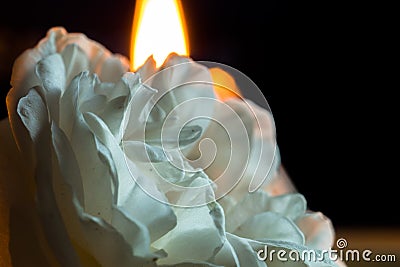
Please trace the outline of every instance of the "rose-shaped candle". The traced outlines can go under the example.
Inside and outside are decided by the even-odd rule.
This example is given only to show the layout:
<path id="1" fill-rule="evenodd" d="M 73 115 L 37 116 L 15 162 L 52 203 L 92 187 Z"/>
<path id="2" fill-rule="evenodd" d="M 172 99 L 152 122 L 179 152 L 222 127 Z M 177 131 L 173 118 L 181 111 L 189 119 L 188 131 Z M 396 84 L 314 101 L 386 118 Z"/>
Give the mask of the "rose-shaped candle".
<path id="1" fill-rule="evenodd" d="M 318 260 L 288 258 L 292 266 L 332 266 L 336 265 L 321 251 L 332 247 L 333 231 L 330 221 L 321 214 L 307 211 L 304 197 L 296 192 L 279 170 L 279 156 L 276 148 L 274 124 L 270 112 L 244 99 L 233 97 L 218 99 L 216 93 L 225 84 L 213 83 L 216 71 L 185 57 L 170 55 L 159 70 L 151 57 L 136 73 L 129 72 L 126 58 L 112 54 L 101 45 L 88 39 L 83 34 L 70 34 L 61 28 L 53 28 L 37 46 L 21 55 L 15 63 L 11 82 L 13 87 L 7 98 L 9 121 L 2 121 L 2 140 L 7 146 L 7 158 L 19 158 L 24 167 L 13 164 L 2 166 L 2 177 L 15 190 L 10 192 L 19 196 L 12 201 L 10 224 L 10 255 L 15 266 L 273 266 L 279 266 L 284 260 L 263 258 L 260 252 L 267 246 L 275 250 L 300 252 L 311 250 L 318 256 Z M 218 154 L 210 158 L 201 149 L 201 141 L 213 139 Z M 228 130 L 228 140 L 217 128 L 234 125 L 237 133 Z M 226 178 L 226 165 L 230 174 Z M 227 139 L 232 147 L 226 145 Z"/>

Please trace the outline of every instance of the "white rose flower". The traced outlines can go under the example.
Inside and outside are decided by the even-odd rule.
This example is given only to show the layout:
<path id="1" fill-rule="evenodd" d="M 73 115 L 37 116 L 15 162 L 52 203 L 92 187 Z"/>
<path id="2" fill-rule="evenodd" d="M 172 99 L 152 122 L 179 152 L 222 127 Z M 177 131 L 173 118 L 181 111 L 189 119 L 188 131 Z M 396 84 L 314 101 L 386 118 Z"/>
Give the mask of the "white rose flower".
<path id="1" fill-rule="evenodd" d="M 179 112 L 170 118 L 166 116 L 180 103 L 194 99 L 215 99 L 214 89 L 210 84 L 185 85 L 190 81 L 212 81 L 210 70 L 186 58 L 172 55 L 164 63 L 164 72 L 157 76 L 151 76 L 158 71 L 150 58 L 137 73 L 128 72 L 128 61 L 121 56 L 113 55 L 99 44 L 88 39 L 84 35 L 67 33 L 63 28 L 53 28 L 36 47 L 23 53 L 15 62 L 11 84 L 12 88 L 7 98 L 9 121 L 2 121 L 0 144 L 5 147 L 5 152 L 0 154 L 0 161 L 7 160 L 8 165 L 0 165 L 0 173 L 9 186 L 11 207 L 10 218 L 10 255 L 14 266 L 244 266 L 279 266 L 283 263 L 277 259 L 261 261 L 256 254 L 267 245 L 274 249 L 302 251 L 312 249 L 320 256 L 321 250 L 330 248 L 333 241 L 333 231 L 330 221 L 321 214 L 307 211 L 304 197 L 294 191 L 289 181 L 278 171 L 279 157 L 275 150 L 273 123 L 270 113 L 250 102 L 233 98 L 224 102 L 237 117 L 209 101 L 199 105 L 182 106 Z M 205 121 L 180 126 L 192 117 L 216 115 L 225 125 L 230 125 L 236 117 L 243 121 L 244 129 L 250 140 L 248 162 L 239 181 L 230 192 L 232 185 L 227 179 L 217 182 L 221 166 L 226 160 L 228 153 L 221 144 L 221 154 L 209 169 L 198 169 L 202 161 L 193 162 L 187 158 L 195 157 L 200 137 L 214 139 L 217 145 L 224 141 L 212 123 Z M 335 266 L 326 256 L 321 262 L 302 261 L 294 262 L 290 266 Z M 163 89 L 183 85 L 179 90 L 163 96 Z M 232 135 L 232 143 L 243 143 L 240 134 Z M 260 186 L 254 193 L 247 193 L 253 181 Z M 167 138 L 176 134 L 178 128 L 179 140 Z M 167 67 L 180 65 L 182 70 Z M 158 103 L 151 102 L 155 98 L 161 98 Z M 203 204 L 186 207 L 188 203 Z"/>

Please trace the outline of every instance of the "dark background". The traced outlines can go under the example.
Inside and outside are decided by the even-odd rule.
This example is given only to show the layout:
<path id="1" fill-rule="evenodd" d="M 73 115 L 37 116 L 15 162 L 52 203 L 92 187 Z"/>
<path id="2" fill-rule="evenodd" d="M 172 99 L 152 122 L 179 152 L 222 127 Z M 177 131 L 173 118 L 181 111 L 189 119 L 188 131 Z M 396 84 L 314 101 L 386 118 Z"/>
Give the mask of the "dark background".
<path id="1" fill-rule="evenodd" d="M 275 117 L 278 140 L 284 165 L 299 191 L 305 195 L 311 209 L 323 211 L 337 226 L 399 226 L 398 190 L 395 182 L 399 176 L 395 171 L 398 153 L 392 142 L 388 141 L 391 126 L 399 120 L 390 120 L 390 114 L 396 114 L 396 106 L 390 103 L 393 97 L 383 93 L 385 79 L 377 73 L 385 66 L 376 64 L 379 57 L 383 57 L 382 33 L 377 25 L 377 11 L 365 12 L 365 3 L 361 5 L 331 1 L 308 2 L 300 1 L 293 3 L 287 0 L 248 1 L 182 0 L 190 37 L 191 56 L 196 60 L 206 60 L 224 63 L 244 72 L 262 89 Z M 104 45 L 114 53 L 129 55 L 131 27 L 135 1 L 131 0 L 114 1 L 92 0 L 83 2 L 77 0 L 47 1 L 11 1 L 0 12 L 0 118 L 6 117 L 5 96 L 10 87 L 9 83 L 13 61 L 24 50 L 34 46 L 46 33 L 49 28 L 62 25 L 70 32 L 81 32 Z"/>

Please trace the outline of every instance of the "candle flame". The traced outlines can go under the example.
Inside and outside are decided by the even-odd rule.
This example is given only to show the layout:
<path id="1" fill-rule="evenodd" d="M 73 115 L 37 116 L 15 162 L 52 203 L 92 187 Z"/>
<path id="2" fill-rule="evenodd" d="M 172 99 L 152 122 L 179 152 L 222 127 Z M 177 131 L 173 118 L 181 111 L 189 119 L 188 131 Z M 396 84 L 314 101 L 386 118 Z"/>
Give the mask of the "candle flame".
<path id="1" fill-rule="evenodd" d="M 137 0 L 135 10 L 131 40 L 131 66 L 132 70 L 137 70 L 146 60 L 152 54 L 158 68 L 170 53 L 174 52 L 180 55 L 189 55 L 188 39 L 185 24 L 182 8 L 180 0 Z"/>

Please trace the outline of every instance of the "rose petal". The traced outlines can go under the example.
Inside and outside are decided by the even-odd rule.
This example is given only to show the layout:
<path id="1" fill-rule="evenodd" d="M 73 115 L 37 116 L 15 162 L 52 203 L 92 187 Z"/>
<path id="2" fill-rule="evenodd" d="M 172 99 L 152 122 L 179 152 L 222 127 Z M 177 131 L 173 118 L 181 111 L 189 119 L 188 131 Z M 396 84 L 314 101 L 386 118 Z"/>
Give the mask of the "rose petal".
<path id="1" fill-rule="evenodd" d="M 178 262 L 184 262 L 190 259 L 190 260 L 206 261 L 214 255 L 215 251 L 220 249 L 223 244 L 223 237 L 220 236 L 212 218 L 209 213 L 209 209 L 205 206 L 192 208 L 174 208 L 177 219 L 177 226 L 172 230 L 152 244 L 155 248 L 163 249 L 168 253 L 168 257 L 159 261 L 160 264 L 172 264 Z"/>
<path id="2" fill-rule="evenodd" d="M 103 82 L 117 82 L 123 75 L 128 69 L 126 65 L 122 64 L 121 63 L 121 58 L 117 56 L 111 56 L 107 58 L 106 58 L 102 64 L 100 70 L 98 70 L 99 76 Z"/>
<path id="3" fill-rule="evenodd" d="M 68 45 L 74 44 L 78 46 L 87 56 L 91 61 L 91 66 L 95 66 L 99 63 L 99 59 L 105 56 L 110 56 L 110 52 L 106 49 L 99 43 L 92 40 L 88 39 L 86 35 L 81 33 L 67 33 L 64 29 L 64 33 L 58 38 L 57 47 L 57 52 L 62 52 Z M 52 28 L 50 31 L 57 29 L 58 28 Z"/>
<path id="4" fill-rule="evenodd" d="M 103 95 L 96 95 L 86 101 L 82 103 L 81 103 L 79 108 L 81 113 L 85 113 L 90 112 L 97 114 L 99 114 L 103 113 L 105 108 L 107 105 L 107 100 L 105 96 Z"/>
<path id="5" fill-rule="evenodd" d="M 36 90 L 30 90 L 27 96 L 22 98 L 18 106 L 18 111 L 25 126 L 31 134 L 33 141 L 36 161 L 35 176 L 36 183 L 37 201 L 39 216 L 43 225 L 43 229 L 48 239 L 49 244 L 53 250 L 57 258 L 63 266 L 80 266 L 77 256 L 71 245 L 69 238 L 57 206 L 53 190 L 52 171 L 48 166 L 52 161 L 51 154 L 51 132 L 47 116 L 46 107 Z"/>
<path id="6" fill-rule="evenodd" d="M 127 141 L 123 143 L 125 153 L 128 159 L 128 165 L 135 181 L 141 185 L 142 189 L 152 196 L 160 201 L 174 204 L 180 206 L 191 207 L 205 204 L 215 200 L 215 197 L 212 183 L 204 172 L 200 170 L 196 170 L 186 162 L 183 159 L 179 151 L 165 151 L 159 147 L 151 146 L 139 141 Z M 154 189 L 154 184 L 162 192 L 168 195 L 168 201 L 163 194 Z"/>
<path id="7" fill-rule="evenodd" d="M 275 212 L 292 220 L 293 220 L 304 214 L 306 210 L 306 201 L 303 195 L 299 194 L 286 194 L 288 195 L 283 195 L 275 197 L 269 197 L 269 201 L 265 202 L 265 210 L 271 211 Z"/>
<path id="8" fill-rule="evenodd" d="M 306 203 L 304 197 L 299 194 L 292 194 L 275 197 L 271 197 L 264 192 L 261 191 L 249 194 L 239 203 L 227 211 L 227 227 L 228 231 L 234 231 L 245 222 L 246 219 L 261 213 L 269 211 L 275 212 L 292 220 L 293 220 L 304 214 L 306 207 Z"/>
<path id="9" fill-rule="evenodd" d="M 173 199 L 177 199 L 176 205 L 184 207 L 194 207 L 198 206 L 215 201 L 215 196 L 213 188 L 213 185 L 206 175 L 200 172 L 199 172 L 194 175 L 190 175 L 184 179 L 186 183 L 183 185 L 185 186 L 183 190 L 176 189 L 170 191 L 168 196 Z M 188 183 L 189 180 L 192 180 L 192 182 Z"/>
<path id="10" fill-rule="evenodd" d="M 46 91 L 46 98 L 47 94 L 51 94 L 57 91 L 62 92 L 64 89 L 66 84 L 65 73 L 65 67 L 62 58 L 59 54 L 53 54 L 40 60 L 36 66 L 35 71 L 37 76 L 43 84 L 43 87 Z M 55 102 L 58 104 L 58 101 Z"/>
<path id="11" fill-rule="evenodd" d="M 107 82 L 115 82 L 119 80 L 123 74 L 129 69 L 129 65 L 128 61 L 125 57 L 118 55 L 113 55 L 104 47 L 100 44 L 87 38 L 84 34 L 78 33 L 69 33 L 64 35 L 57 41 L 57 51 L 63 51 L 68 45 L 74 44 L 78 46 L 82 50 L 89 60 L 89 67 L 83 70 L 89 70 L 94 73 L 97 73 L 102 81 Z"/>
<path id="12" fill-rule="evenodd" d="M 148 79 L 143 81 L 144 84 L 159 91 L 152 99 L 158 108 L 152 110 L 151 117 L 159 117 L 160 109 L 164 115 L 159 118 L 158 127 L 151 128 L 157 130 L 162 128 L 167 115 L 172 119 L 167 125 L 174 128 L 179 129 L 187 123 L 189 123 L 194 119 L 200 117 L 212 117 L 215 101 L 215 95 L 211 84 L 212 80 L 211 76 L 207 68 L 186 58 L 171 54 L 165 62 L 161 71 L 157 72 Z M 195 122 L 204 130 L 207 128 L 210 121 L 202 119 Z M 201 103 L 193 104 L 197 101 L 201 101 Z M 207 99 L 210 101 L 202 101 Z M 160 135 L 157 139 L 161 139 Z M 191 101 L 186 103 L 184 101 Z"/>
<path id="13" fill-rule="evenodd" d="M 137 70 L 137 74 L 138 72 L 140 76 L 142 81 L 144 81 L 148 80 L 151 76 L 155 74 L 157 70 L 156 65 L 156 63 L 152 55 L 145 61 L 145 63 Z"/>
<path id="14" fill-rule="evenodd" d="M 176 218 L 173 212 L 169 206 L 155 199 L 136 184 L 129 189 L 130 197 L 120 204 L 118 208 L 126 210 L 130 215 L 135 217 L 136 220 L 146 226 L 149 232 L 149 240 L 154 241 L 164 235 L 173 228 L 176 224 Z M 157 190 L 154 187 L 153 190 Z"/>
<path id="15" fill-rule="evenodd" d="M 150 238 L 150 234 L 147 227 L 135 218 L 132 213 L 125 211 L 123 207 L 120 207 L 113 209 L 113 215 L 111 223 L 114 228 L 118 230 L 119 234 L 129 243 L 132 248 L 134 255 L 138 257 L 151 259 L 157 255 L 150 253 L 150 245 L 151 241 Z M 159 255 L 165 257 L 165 254 L 160 253 Z"/>
<path id="16" fill-rule="evenodd" d="M 97 73 L 102 81 L 107 82 L 117 82 L 121 77 L 129 68 L 129 63 L 125 57 L 118 55 L 112 55 L 108 50 L 98 43 L 88 39 L 84 34 L 74 33 L 67 33 L 65 29 L 56 27 L 49 30 L 47 37 L 43 39 L 35 49 L 35 53 L 39 53 L 39 59 L 57 52 L 62 54 L 66 68 L 66 80 L 68 84 L 74 76 L 79 74 L 80 72 L 88 70 L 93 73 Z M 36 64 L 37 60 L 33 62 Z"/>
<path id="17" fill-rule="evenodd" d="M 40 82 L 34 74 L 35 68 L 37 63 L 43 58 L 52 54 L 56 53 L 56 41 L 59 37 L 61 35 L 65 34 L 65 30 L 61 28 L 54 28 L 49 30 L 46 37 L 40 41 L 38 45 L 35 48 L 27 50 L 22 54 L 18 57 L 14 64 L 12 73 L 11 82 L 13 88 L 17 88 L 18 94 L 16 95 L 17 99 L 26 94 L 27 90 L 31 88 L 40 85 Z"/>
<path id="18" fill-rule="evenodd" d="M 263 189 L 265 191 L 270 195 L 272 196 L 276 196 L 284 194 L 289 194 L 294 193 L 297 191 L 292 182 L 286 173 L 282 165 L 278 168 L 278 169 L 276 173 L 272 176 L 270 180 L 267 181 Z"/>
<path id="19" fill-rule="evenodd" d="M 55 192 L 58 199 L 57 203 L 62 211 L 64 221 L 68 228 L 69 233 L 77 250 L 79 251 L 88 253 L 96 259 L 101 266 L 139 266 L 146 262 L 153 266 L 153 258 L 160 256 L 150 252 L 150 240 L 147 229 L 144 226 L 128 216 L 122 211 L 113 206 L 111 220 L 115 227 L 108 224 L 103 220 L 85 213 L 81 206 L 80 202 L 76 197 L 76 192 L 71 189 L 75 179 L 80 180 L 79 168 L 71 148 L 65 135 L 53 124 L 52 131 L 53 143 L 58 163 L 54 165 Z M 113 243 L 113 247 L 108 245 Z M 117 229 L 122 232 L 116 232 Z"/>
<path id="20" fill-rule="evenodd" d="M 244 175 L 243 177 L 237 185 L 229 194 L 237 200 L 239 200 L 249 192 L 253 192 L 264 184 L 268 183 L 269 179 L 275 174 L 280 162 L 279 152 L 277 149 L 275 137 L 275 128 L 271 114 L 266 110 L 261 108 L 255 104 L 248 100 L 243 101 L 239 99 L 231 99 L 226 103 L 231 106 L 240 117 L 246 127 L 251 145 L 250 150 L 250 154 Z M 232 140 L 232 143 L 239 142 L 243 142 L 242 137 L 234 135 L 237 139 Z M 229 123 L 228 121 L 223 123 Z"/>
<path id="21" fill-rule="evenodd" d="M 212 202 L 208 204 L 210 210 L 210 214 L 213 219 L 215 225 L 219 232 L 219 235 L 222 237 L 223 243 L 220 247 L 215 250 L 213 256 L 208 260 L 211 262 L 216 263 L 220 265 L 227 266 L 236 265 L 234 266 L 239 266 L 239 260 L 232 246 L 228 241 L 225 230 L 225 219 L 223 210 L 221 206 L 216 202 Z"/>
<path id="22" fill-rule="evenodd" d="M 233 187 L 229 194 L 234 200 L 238 201 L 251 191 L 257 189 L 268 181 L 275 173 L 280 161 L 279 152 L 277 149 L 274 134 L 274 126 L 272 118 L 268 111 L 257 106 L 250 101 L 239 99 L 231 99 L 222 105 L 216 105 L 213 118 L 220 123 L 211 123 L 207 130 L 201 138 L 209 138 L 213 140 L 217 147 L 217 153 L 214 161 L 205 170 L 212 180 L 217 180 L 218 189 L 221 194 L 228 191 Z M 196 151 L 192 151 L 189 155 L 191 159 L 200 157 Z M 200 160 L 195 166 L 207 165 Z M 222 125 L 227 129 L 220 129 Z M 227 131 L 231 126 L 233 130 Z M 229 175 L 229 179 L 223 177 Z M 232 127 L 234 123 L 238 126 Z"/>
<path id="23" fill-rule="evenodd" d="M 48 31 L 46 38 L 42 39 L 36 47 L 26 51 L 18 57 L 14 64 L 11 79 L 11 84 L 13 87 L 8 93 L 6 102 L 12 129 L 18 148 L 25 154 L 31 155 L 28 134 L 17 113 L 17 106 L 20 98 L 26 95 L 31 88 L 41 85 L 41 82 L 35 74 L 35 66 L 41 59 L 56 52 L 56 42 L 61 35 L 65 34 L 65 30 L 62 28 L 54 28 Z"/>
<path id="24" fill-rule="evenodd" d="M 28 131 L 31 139 L 33 143 L 37 143 L 40 135 L 47 123 L 48 125 L 48 120 L 47 109 L 40 95 L 35 89 L 31 89 L 26 96 L 21 98 L 18 105 L 17 111 L 21 120 Z"/>
<path id="25" fill-rule="evenodd" d="M 235 235 L 227 233 L 227 237 L 234 250 L 237 255 L 240 264 L 238 267 L 254 266 L 261 267 L 265 267 L 267 266 L 264 262 L 259 260 L 256 253 L 246 240 Z"/>
<path id="26" fill-rule="evenodd" d="M 102 266 L 108 267 L 119 266 L 125 267 L 138 266 L 156 266 L 153 260 L 155 256 L 148 258 L 141 258 L 134 256 L 135 252 L 122 235 L 118 233 L 115 229 L 98 218 L 89 215 L 81 210 L 80 215 L 81 220 L 83 220 L 82 227 L 88 243 L 87 246 L 89 251 L 99 263 Z M 124 226 L 126 230 L 130 226 Z M 143 244 L 135 244 L 139 246 Z M 137 253 L 140 254 L 141 250 Z"/>
<path id="27" fill-rule="evenodd" d="M 219 102 L 215 104 L 215 112 L 212 117 L 213 120 L 205 131 L 201 138 L 205 141 L 208 139 L 213 141 L 215 148 L 205 149 L 201 149 L 201 147 L 194 149 L 189 153 L 188 158 L 192 160 L 192 163 L 195 167 L 203 169 L 207 174 L 217 185 L 217 190 L 216 194 L 218 198 L 225 195 L 229 192 L 229 196 L 234 197 L 235 188 L 241 187 L 242 182 L 245 178 L 245 171 L 251 154 L 249 133 L 246 128 L 247 121 L 243 120 L 240 115 L 230 106 L 225 103 Z M 245 188 L 247 193 L 247 184 Z"/>
<path id="28" fill-rule="evenodd" d="M 114 87 L 111 91 L 114 93 L 107 92 L 106 97 L 107 95 L 108 102 L 104 110 L 100 113 L 96 113 L 106 123 L 116 139 L 121 140 L 124 134 L 125 125 L 129 115 L 131 100 L 133 92 L 137 91 L 139 86 L 140 86 L 139 81 L 140 80 L 138 75 L 133 73 L 126 73 L 117 84 L 116 83 Z M 96 92 L 96 86 L 95 89 Z"/>
<path id="29" fill-rule="evenodd" d="M 122 96 L 112 100 L 108 103 L 105 105 L 104 109 L 99 115 L 100 118 L 105 122 L 112 133 L 117 140 L 121 140 L 123 134 L 122 121 L 124 117 L 128 103 L 128 99 L 126 96 Z"/>
<path id="30" fill-rule="evenodd" d="M 109 149 L 112 158 L 108 160 L 109 164 L 113 164 L 115 166 L 111 170 L 115 170 L 114 176 L 118 179 L 118 188 L 116 194 L 118 207 L 135 216 L 135 219 L 139 221 L 148 227 L 152 240 L 157 239 L 175 226 L 175 217 L 170 207 L 155 200 L 140 188 L 131 177 L 123 154 L 121 149 L 114 138 L 112 134 L 106 127 L 105 123 L 95 115 L 91 113 L 85 114 L 85 119 L 91 129 L 96 135 L 99 140 Z M 153 194 L 157 190 L 154 186 L 153 188 Z M 124 186 L 120 187 L 120 182 Z"/>
<path id="31" fill-rule="evenodd" d="M 87 125 L 79 108 L 78 96 L 83 97 L 82 91 L 93 91 L 93 76 L 83 73 L 75 78 L 65 92 L 61 100 L 61 113 L 60 124 L 61 128 L 69 138 L 78 163 L 81 174 L 85 179 L 82 180 L 85 198 L 82 204 L 86 212 L 96 216 L 99 212 L 106 221 L 109 221 L 111 216 L 111 207 L 113 200 L 110 172 L 109 168 L 102 160 L 107 157 L 107 149 L 98 150 L 102 147 L 96 142 L 96 138 Z"/>
<path id="32" fill-rule="evenodd" d="M 127 112 L 123 126 L 123 128 L 125 131 L 123 139 L 126 140 L 134 140 L 145 141 L 145 135 L 146 123 L 153 118 L 150 117 L 151 106 L 152 107 L 150 102 L 152 98 L 157 91 L 147 86 L 140 85 L 132 89 L 130 104 L 130 106 Z"/>
<path id="33" fill-rule="evenodd" d="M 317 249 L 329 249 L 333 246 L 334 238 L 334 230 L 331 221 L 325 216 L 319 212 L 309 212 L 297 220 L 296 223 L 300 229 L 304 234 L 306 238 L 306 245 L 312 248 Z"/>
<path id="34" fill-rule="evenodd" d="M 59 119 L 59 100 L 60 96 L 64 90 L 66 84 L 65 75 L 65 69 L 63 61 L 59 54 L 53 54 L 41 60 L 36 66 L 35 72 L 38 77 L 42 83 L 44 91 L 42 93 L 46 100 L 48 107 L 50 113 L 53 119 L 58 123 Z"/>
<path id="35" fill-rule="evenodd" d="M 73 43 L 68 45 L 67 45 L 60 53 L 64 62 L 65 68 L 66 70 L 64 76 L 65 74 L 66 85 L 70 84 L 70 83 L 75 76 L 84 71 L 89 69 L 89 60 L 87 56 L 84 52 L 77 44 Z"/>
<path id="36" fill-rule="evenodd" d="M 290 220 L 281 215 L 274 212 L 265 212 L 255 215 L 254 217 L 250 218 L 238 227 L 233 233 L 239 236 L 251 239 L 258 240 L 266 240 L 264 239 L 273 240 L 286 241 L 295 243 L 300 244 L 304 244 L 304 237 L 302 233 L 294 223 Z"/>
<path id="37" fill-rule="evenodd" d="M 226 240 L 221 248 L 214 257 L 213 261 L 212 262 L 219 265 L 224 266 L 240 266 L 238 256 L 230 242 Z M 227 235 L 231 235 L 228 232 Z"/>

